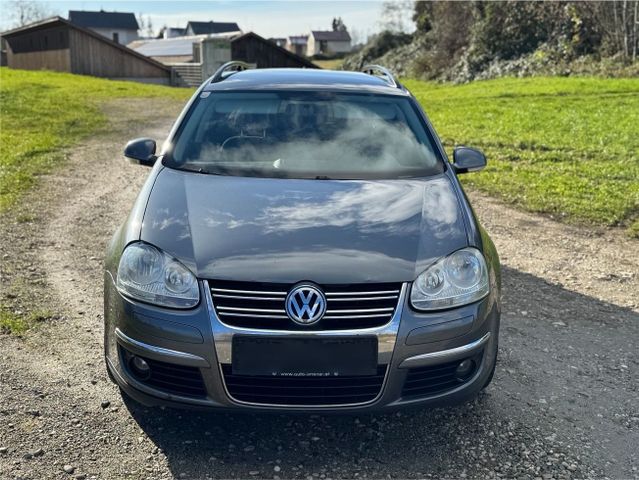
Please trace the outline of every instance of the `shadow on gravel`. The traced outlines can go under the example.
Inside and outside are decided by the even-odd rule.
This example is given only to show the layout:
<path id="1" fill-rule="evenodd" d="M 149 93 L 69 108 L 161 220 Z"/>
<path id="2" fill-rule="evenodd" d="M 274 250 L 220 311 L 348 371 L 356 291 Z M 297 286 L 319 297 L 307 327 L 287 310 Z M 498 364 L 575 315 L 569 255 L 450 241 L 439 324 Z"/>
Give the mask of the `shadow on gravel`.
<path id="1" fill-rule="evenodd" d="M 167 457 L 173 475 L 179 478 L 234 477 L 238 478 L 345 477 L 419 477 L 428 474 L 457 477 L 464 472 L 470 477 L 496 472 L 507 477 L 550 474 L 554 476 L 590 476 L 603 473 L 615 477 L 629 476 L 638 435 L 630 417 L 637 415 L 636 402 L 637 378 L 632 376 L 630 365 L 638 366 L 634 342 L 639 331 L 639 314 L 550 284 L 536 277 L 505 267 L 500 352 L 500 360 L 493 384 L 472 402 L 446 409 L 402 411 L 398 413 L 352 416 L 222 414 L 150 409 L 128 400 L 127 405 L 134 419 Z"/>

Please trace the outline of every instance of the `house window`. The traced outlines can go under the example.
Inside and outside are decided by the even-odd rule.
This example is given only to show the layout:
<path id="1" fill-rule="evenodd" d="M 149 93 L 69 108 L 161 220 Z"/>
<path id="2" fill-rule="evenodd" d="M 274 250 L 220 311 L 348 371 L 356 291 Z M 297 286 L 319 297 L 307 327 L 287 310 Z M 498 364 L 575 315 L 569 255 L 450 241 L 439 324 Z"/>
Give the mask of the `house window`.
<path id="1" fill-rule="evenodd" d="M 117 32 L 113 32 L 112 37 L 113 37 L 113 41 L 117 43 L 119 43 L 119 33 Z"/>
<path id="2" fill-rule="evenodd" d="M 319 42 L 320 46 L 320 53 L 326 53 L 328 49 L 328 43 L 326 40 L 322 40 Z"/>

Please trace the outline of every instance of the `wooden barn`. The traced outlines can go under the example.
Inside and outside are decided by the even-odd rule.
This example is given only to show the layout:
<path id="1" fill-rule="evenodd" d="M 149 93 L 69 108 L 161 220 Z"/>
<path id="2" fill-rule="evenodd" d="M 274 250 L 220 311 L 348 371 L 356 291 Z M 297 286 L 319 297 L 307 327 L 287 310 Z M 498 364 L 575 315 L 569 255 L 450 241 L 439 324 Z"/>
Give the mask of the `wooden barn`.
<path id="1" fill-rule="evenodd" d="M 249 32 L 234 38 L 231 42 L 231 56 L 233 60 L 241 60 L 251 64 L 255 64 L 259 68 L 320 68 L 309 60 L 301 56 L 291 52 L 279 46 L 275 43 L 260 36 L 253 32 Z"/>
<path id="2" fill-rule="evenodd" d="M 139 81 L 148 83 L 175 84 L 171 68 L 115 42 L 93 31 L 76 25 L 60 17 L 54 17 L 2 33 L 2 38 L 7 42 L 7 65 L 11 68 L 33 70 L 53 70 L 113 79 Z"/>

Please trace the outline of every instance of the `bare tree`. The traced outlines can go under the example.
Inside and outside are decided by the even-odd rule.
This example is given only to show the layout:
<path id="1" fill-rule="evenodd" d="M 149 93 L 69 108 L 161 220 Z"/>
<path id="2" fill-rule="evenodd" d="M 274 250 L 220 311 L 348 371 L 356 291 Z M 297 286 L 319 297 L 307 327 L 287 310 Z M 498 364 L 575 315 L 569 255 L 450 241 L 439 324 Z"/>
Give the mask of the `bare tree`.
<path id="1" fill-rule="evenodd" d="M 616 0 L 611 2 L 598 2 L 597 19 L 601 22 L 603 35 L 607 40 L 608 44 L 612 45 L 614 52 L 619 52 L 624 59 L 636 61 L 637 57 L 637 51 L 639 42 L 638 19 L 639 0 Z"/>
<path id="2" fill-rule="evenodd" d="M 141 35 L 145 35 L 146 29 L 147 29 L 146 22 L 144 15 L 140 12 L 138 15 L 138 22 L 139 30 L 141 33 Z"/>
<path id="3" fill-rule="evenodd" d="M 147 15 L 146 28 L 146 36 L 151 37 L 155 36 L 154 35 L 154 31 L 152 21 L 150 15 Z"/>
<path id="4" fill-rule="evenodd" d="M 639 19 L 638 15 L 639 9 L 639 1 L 635 1 L 634 8 L 633 36 L 634 37 L 633 52 L 632 58 L 634 63 L 637 59 L 637 52 L 639 44 L 638 30 L 639 24 Z"/>
<path id="5" fill-rule="evenodd" d="M 382 30 L 398 33 L 407 33 L 414 30 L 413 14 L 414 10 L 414 2 L 411 0 L 385 0 L 382 5 L 381 17 L 379 23 Z"/>
<path id="6" fill-rule="evenodd" d="M 11 20 L 12 25 L 16 28 L 53 16 L 54 14 L 49 8 L 48 6 L 41 2 L 33 0 L 13 0 L 7 3 L 4 11 L 8 12 L 8 16 Z"/>

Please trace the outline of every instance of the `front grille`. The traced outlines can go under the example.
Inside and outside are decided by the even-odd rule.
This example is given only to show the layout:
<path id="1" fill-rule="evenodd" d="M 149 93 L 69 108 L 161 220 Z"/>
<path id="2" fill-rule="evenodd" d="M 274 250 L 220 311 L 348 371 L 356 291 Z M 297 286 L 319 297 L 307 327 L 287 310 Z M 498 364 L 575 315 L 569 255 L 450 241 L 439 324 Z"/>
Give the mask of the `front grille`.
<path id="1" fill-rule="evenodd" d="M 287 330 L 335 330 L 368 328 L 382 326 L 390 321 L 397 306 L 402 283 L 334 285 L 319 285 L 327 297 L 327 309 L 323 318 L 314 325 L 304 326 L 299 325 L 289 319 L 285 310 L 285 300 L 289 290 L 295 285 L 272 283 L 217 281 L 209 281 L 215 312 L 221 320 L 228 325 L 245 328 Z"/>
<path id="2" fill-rule="evenodd" d="M 461 359 L 449 362 L 431 366 L 409 369 L 403 388 L 402 393 L 402 398 L 419 397 L 426 397 L 438 395 L 454 389 L 462 385 L 472 378 L 477 370 L 481 358 L 481 354 L 470 358 L 474 363 L 475 367 L 471 374 L 464 380 L 457 379 L 455 375 L 455 371 L 459 364 L 466 359 Z"/>
<path id="3" fill-rule="evenodd" d="M 128 364 L 132 354 L 125 350 L 123 357 L 125 359 L 124 364 L 128 373 L 140 383 L 164 392 L 181 396 L 201 398 L 206 397 L 207 393 L 202 376 L 198 368 L 173 364 L 138 356 L 146 361 L 150 368 L 150 378 L 141 378 L 133 372 L 131 368 Z"/>
<path id="4" fill-rule="evenodd" d="M 223 364 L 222 369 L 227 390 L 232 398 L 238 401 L 260 404 L 277 405 L 329 406 L 365 403 L 374 400 L 379 394 L 382 388 L 386 371 L 386 366 L 379 366 L 376 375 L 366 376 L 316 377 L 284 377 L 233 375 L 231 365 Z"/>

